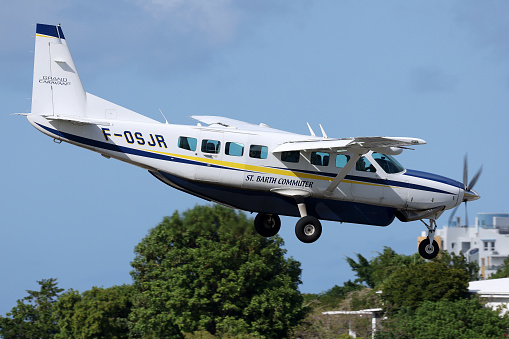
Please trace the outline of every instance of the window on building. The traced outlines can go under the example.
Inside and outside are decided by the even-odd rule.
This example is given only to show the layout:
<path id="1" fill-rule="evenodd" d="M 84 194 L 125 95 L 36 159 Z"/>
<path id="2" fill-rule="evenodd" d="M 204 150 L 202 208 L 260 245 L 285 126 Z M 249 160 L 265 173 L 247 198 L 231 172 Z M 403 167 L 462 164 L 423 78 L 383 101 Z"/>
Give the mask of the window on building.
<path id="1" fill-rule="evenodd" d="M 205 153 L 207 153 L 218 154 L 220 151 L 220 142 L 221 141 L 204 139 L 203 141 L 202 139 L 201 151 Z"/>
<path id="2" fill-rule="evenodd" d="M 483 246 L 485 251 L 494 251 L 495 249 L 495 241 L 493 240 L 487 240 L 483 241 Z"/>
<path id="3" fill-rule="evenodd" d="M 268 155 L 268 148 L 267 146 L 257 145 L 251 145 L 250 147 L 249 156 L 252 158 L 262 159 L 266 159 Z"/>
<path id="4" fill-rule="evenodd" d="M 356 169 L 357 171 L 368 172 L 376 172 L 376 170 L 375 168 L 367 158 L 363 157 L 362 157 L 357 161 L 356 165 Z"/>
<path id="5" fill-rule="evenodd" d="M 310 160 L 311 164 L 319 166 L 328 166 L 330 157 L 329 153 L 321 152 L 313 152 L 312 151 Z"/>
<path id="6" fill-rule="evenodd" d="M 225 147 L 225 153 L 226 155 L 235 156 L 242 156 L 244 151 L 244 144 L 240 143 L 232 142 L 226 142 Z"/>
<path id="7" fill-rule="evenodd" d="M 281 153 L 281 160 L 286 162 L 297 163 L 299 162 L 300 156 L 300 152 L 298 151 L 285 151 Z"/>
<path id="8" fill-rule="evenodd" d="M 454 251 L 455 245 L 454 241 L 452 244 L 451 242 L 451 249 L 453 249 Z"/>
<path id="9" fill-rule="evenodd" d="M 180 136 L 178 140 L 178 147 L 182 149 L 193 151 L 196 151 L 197 144 L 197 140 L 196 138 Z"/>
<path id="10" fill-rule="evenodd" d="M 338 154 L 336 157 L 336 167 L 340 168 L 344 168 L 348 162 L 350 158 L 350 156 L 343 154 Z"/>

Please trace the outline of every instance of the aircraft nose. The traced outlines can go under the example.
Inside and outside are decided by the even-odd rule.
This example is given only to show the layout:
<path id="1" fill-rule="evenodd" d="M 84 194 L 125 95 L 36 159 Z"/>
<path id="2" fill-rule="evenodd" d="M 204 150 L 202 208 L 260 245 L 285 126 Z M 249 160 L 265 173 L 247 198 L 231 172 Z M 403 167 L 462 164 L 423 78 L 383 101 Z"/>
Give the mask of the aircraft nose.
<path id="1" fill-rule="evenodd" d="M 472 201 L 480 199 L 480 195 L 476 192 L 473 190 L 465 190 L 464 193 L 464 201 Z"/>

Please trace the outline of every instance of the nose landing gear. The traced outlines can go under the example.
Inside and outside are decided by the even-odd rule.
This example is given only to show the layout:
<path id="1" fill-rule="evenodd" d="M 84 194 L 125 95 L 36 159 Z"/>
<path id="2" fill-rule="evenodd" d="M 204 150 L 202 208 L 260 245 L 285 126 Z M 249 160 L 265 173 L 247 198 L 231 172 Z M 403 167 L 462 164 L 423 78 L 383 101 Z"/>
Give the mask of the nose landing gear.
<path id="1" fill-rule="evenodd" d="M 423 258 L 429 260 L 435 258 L 438 254 L 440 250 L 438 244 L 434 239 L 435 233 L 437 227 L 436 220 L 430 218 L 430 225 L 426 224 L 422 219 L 420 220 L 424 223 L 428 230 L 428 234 L 427 238 L 420 242 L 419 247 L 418 246 L 419 253 Z"/>

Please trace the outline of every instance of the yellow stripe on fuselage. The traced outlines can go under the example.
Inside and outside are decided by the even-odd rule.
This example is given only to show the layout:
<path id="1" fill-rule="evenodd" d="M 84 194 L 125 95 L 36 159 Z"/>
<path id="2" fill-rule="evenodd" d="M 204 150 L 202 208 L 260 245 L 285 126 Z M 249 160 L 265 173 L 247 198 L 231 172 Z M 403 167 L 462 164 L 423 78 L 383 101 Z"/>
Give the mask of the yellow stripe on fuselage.
<path id="1" fill-rule="evenodd" d="M 179 154 L 175 154 L 159 151 L 144 149 L 142 150 L 144 151 L 166 155 L 172 157 L 180 158 L 199 162 L 207 164 L 212 164 L 228 168 L 256 172 L 271 174 L 290 176 L 309 179 L 322 180 L 332 181 L 333 179 L 327 176 L 303 173 L 297 173 L 289 169 L 288 170 L 282 169 L 277 169 L 268 167 L 244 164 L 234 162 L 224 161 L 225 160 L 205 159 L 200 157 L 188 156 Z"/>
<path id="2" fill-rule="evenodd" d="M 141 149 L 144 151 L 154 153 L 162 154 L 167 156 L 200 162 L 206 164 L 211 164 L 233 169 L 270 174 L 289 176 L 308 179 L 321 180 L 330 182 L 334 179 L 328 176 L 296 172 L 290 169 L 287 170 L 283 169 L 277 169 L 268 167 L 244 164 L 240 163 L 225 161 L 223 160 L 207 159 L 199 157 L 176 154 L 146 149 Z M 344 179 L 342 182 L 346 183 L 366 185 L 380 187 L 384 187 L 401 188 L 401 187 L 372 183 L 358 181 L 354 180 Z"/>

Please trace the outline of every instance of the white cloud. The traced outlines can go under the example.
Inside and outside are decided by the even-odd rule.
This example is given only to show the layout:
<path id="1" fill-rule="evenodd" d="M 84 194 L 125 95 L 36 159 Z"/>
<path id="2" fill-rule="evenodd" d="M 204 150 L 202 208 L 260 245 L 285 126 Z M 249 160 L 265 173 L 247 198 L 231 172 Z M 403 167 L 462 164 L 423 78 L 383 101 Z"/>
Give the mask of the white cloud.
<path id="1" fill-rule="evenodd" d="M 153 19 L 160 22 L 164 21 L 170 30 L 179 32 L 180 34 L 189 35 L 194 37 L 199 36 L 202 41 L 210 45 L 221 45 L 232 41 L 236 35 L 240 21 L 241 13 L 239 9 L 234 6 L 232 0 L 151 0 L 149 1 L 138 1 L 137 4 L 152 15 Z"/>

